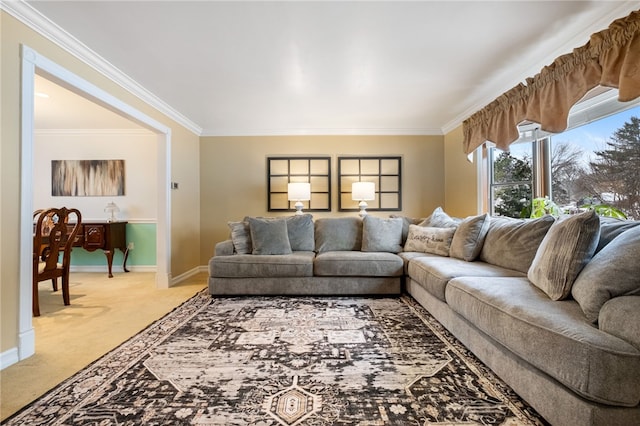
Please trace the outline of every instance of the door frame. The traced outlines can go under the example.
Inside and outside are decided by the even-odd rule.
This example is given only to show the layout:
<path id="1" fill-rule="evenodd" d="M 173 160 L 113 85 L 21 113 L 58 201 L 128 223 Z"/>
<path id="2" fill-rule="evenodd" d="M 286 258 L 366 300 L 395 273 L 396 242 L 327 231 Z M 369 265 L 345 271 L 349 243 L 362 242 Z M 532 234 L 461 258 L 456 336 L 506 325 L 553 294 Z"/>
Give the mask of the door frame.
<path id="1" fill-rule="evenodd" d="M 35 91 L 34 82 L 36 73 L 60 82 L 67 88 L 92 101 L 100 104 L 150 130 L 158 136 L 158 161 L 157 186 L 158 190 L 156 234 L 156 287 L 161 288 L 168 288 L 171 283 L 170 257 L 171 249 L 171 197 L 170 186 L 171 164 L 171 129 L 61 66 L 26 45 L 21 45 L 21 153 L 20 206 L 20 239 L 18 349 L 19 361 L 35 354 L 35 334 L 32 323 L 32 240 L 33 184 L 34 102 Z"/>

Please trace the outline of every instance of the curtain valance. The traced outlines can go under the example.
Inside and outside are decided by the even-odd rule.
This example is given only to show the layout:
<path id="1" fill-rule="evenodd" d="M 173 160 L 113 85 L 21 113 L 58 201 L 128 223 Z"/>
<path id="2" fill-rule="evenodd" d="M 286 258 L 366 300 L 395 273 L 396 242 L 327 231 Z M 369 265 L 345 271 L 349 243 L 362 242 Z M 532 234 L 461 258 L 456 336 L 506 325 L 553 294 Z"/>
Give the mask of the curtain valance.
<path id="1" fill-rule="evenodd" d="M 600 85 L 619 89 L 619 100 L 623 102 L 630 101 L 640 96 L 640 10 L 632 12 L 629 16 L 614 21 L 607 29 L 591 35 L 589 42 L 570 53 L 556 58 L 553 63 L 543 68 L 541 72 L 503 94 L 463 122 L 464 139 L 463 148 L 467 155 L 488 140 L 495 143 L 497 147 L 504 150 L 519 137 L 517 126 L 524 121 L 532 121 L 540 124 L 542 130 L 554 133 L 562 132 L 566 129 L 569 110 L 577 102 L 591 89 Z"/>

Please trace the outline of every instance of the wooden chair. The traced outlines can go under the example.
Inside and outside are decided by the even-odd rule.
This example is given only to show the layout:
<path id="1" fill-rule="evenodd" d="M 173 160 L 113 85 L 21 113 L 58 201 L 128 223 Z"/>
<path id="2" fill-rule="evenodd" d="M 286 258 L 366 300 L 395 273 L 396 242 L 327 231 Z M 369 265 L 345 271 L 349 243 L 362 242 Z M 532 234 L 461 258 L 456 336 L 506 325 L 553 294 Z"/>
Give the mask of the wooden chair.
<path id="1" fill-rule="evenodd" d="M 57 278 L 62 277 L 62 292 L 64 305 L 70 305 L 69 290 L 69 271 L 71 250 L 81 225 L 81 213 L 76 209 L 52 208 L 41 211 L 38 215 L 34 230 L 33 271 L 33 290 L 32 307 L 34 316 L 40 316 L 38 290 L 38 282 L 52 279 L 55 291 L 57 288 Z M 75 215 L 75 223 L 69 223 L 69 215 Z M 60 257 L 63 258 L 60 264 Z"/>

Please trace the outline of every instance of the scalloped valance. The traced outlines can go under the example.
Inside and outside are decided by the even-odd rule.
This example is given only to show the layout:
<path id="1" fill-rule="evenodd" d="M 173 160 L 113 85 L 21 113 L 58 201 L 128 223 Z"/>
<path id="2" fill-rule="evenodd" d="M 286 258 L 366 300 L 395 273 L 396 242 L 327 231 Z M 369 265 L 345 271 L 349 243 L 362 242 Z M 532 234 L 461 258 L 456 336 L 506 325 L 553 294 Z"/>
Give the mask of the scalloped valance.
<path id="1" fill-rule="evenodd" d="M 620 89 L 618 99 L 623 102 L 634 100 L 640 96 L 640 9 L 623 18 L 616 20 L 605 30 L 592 34 L 586 44 L 573 50 L 573 52 L 556 58 L 553 63 L 543 68 L 541 72 L 503 94 L 463 122 L 464 141 L 463 148 L 465 153 L 469 154 L 486 141 L 491 141 L 499 148 L 505 150 L 519 137 L 518 124 L 528 121 L 539 123 L 542 130 L 558 134 L 566 129 L 569 110 L 577 102 L 590 90 L 598 85 Z"/>

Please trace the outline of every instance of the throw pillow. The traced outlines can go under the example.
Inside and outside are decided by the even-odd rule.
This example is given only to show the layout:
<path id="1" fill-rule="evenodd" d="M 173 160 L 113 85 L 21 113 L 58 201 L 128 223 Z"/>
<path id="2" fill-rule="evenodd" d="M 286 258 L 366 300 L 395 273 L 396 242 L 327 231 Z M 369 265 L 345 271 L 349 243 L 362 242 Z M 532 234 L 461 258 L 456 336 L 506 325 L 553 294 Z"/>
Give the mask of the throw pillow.
<path id="1" fill-rule="evenodd" d="M 448 228 L 426 227 L 415 225 L 410 225 L 408 237 L 403 251 L 412 252 L 419 252 L 435 254 L 443 256 L 449 256 L 449 252 L 453 236 L 457 228 Z"/>
<path id="2" fill-rule="evenodd" d="M 542 290 L 553 300 L 563 300 L 570 294 L 573 282 L 583 268 L 592 258 L 599 239 L 600 225 L 599 218 L 594 211 L 588 211 L 559 220 L 553 224 L 542 241 L 528 272 L 528 278 L 536 286 Z"/>
<path id="3" fill-rule="evenodd" d="M 288 236 L 292 251 L 314 251 L 315 247 L 314 236 L 314 229 L 313 216 L 310 214 L 305 214 L 301 215 L 297 215 L 286 217 Z"/>
<path id="4" fill-rule="evenodd" d="M 252 254 L 252 246 L 248 218 L 245 217 L 244 221 L 228 222 L 228 226 L 230 227 L 231 231 L 231 237 L 235 252 L 238 254 Z"/>
<path id="5" fill-rule="evenodd" d="M 630 229 L 640 225 L 640 221 L 625 220 L 607 217 L 600 217 L 600 238 L 595 253 L 597 253 L 617 237 L 617 236 Z"/>
<path id="6" fill-rule="evenodd" d="M 426 218 L 414 218 L 398 215 L 391 214 L 389 218 L 401 218 L 403 222 L 402 233 L 402 244 L 404 247 L 408 234 L 410 224 L 418 224 L 424 221 Z"/>
<path id="7" fill-rule="evenodd" d="M 363 222 L 361 218 L 357 217 L 346 217 L 342 218 L 322 218 L 315 221 L 315 249 L 318 253 L 330 251 L 360 251 L 362 244 L 362 236 Z"/>
<path id="8" fill-rule="evenodd" d="M 428 218 L 427 218 L 422 222 L 418 225 L 425 227 L 454 228 L 458 226 L 460 220 L 450 217 L 441 207 L 437 207 Z"/>
<path id="9" fill-rule="evenodd" d="M 380 218 L 367 215 L 363 220 L 362 252 L 386 252 L 397 253 L 401 251 L 403 219 L 399 218 Z"/>
<path id="10" fill-rule="evenodd" d="M 455 258 L 462 259 L 466 261 L 472 261 L 477 258 L 483 246 L 484 241 L 490 225 L 490 217 L 487 213 L 482 215 L 466 217 L 459 225 L 453 237 L 450 250 L 450 256 Z"/>
<path id="11" fill-rule="evenodd" d="M 535 219 L 518 219 L 506 217 L 491 217 L 489 229 L 479 256 L 479 259 L 487 263 L 509 269 L 519 271 L 526 274 L 535 256 L 541 242 L 555 220 L 553 216 L 548 215 Z"/>
<path id="12" fill-rule="evenodd" d="M 287 223 L 284 218 L 278 219 L 270 219 L 249 217 L 249 221 L 252 243 L 253 247 L 252 254 L 257 255 L 279 255 L 292 253 L 287 231 Z"/>
<path id="13" fill-rule="evenodd" d="M 619 296 L 630 295 L 640 295 L 640 260 L 637 256 L 640 252 L 640 227 L 633 227 L 615 238 L 599 252 L 592 259 L 584 268 L 577 277 L 571 291 L 572 296 L 580 306 L 588 319 L 596 323 L 601 308 L 608 300 Z"/>

